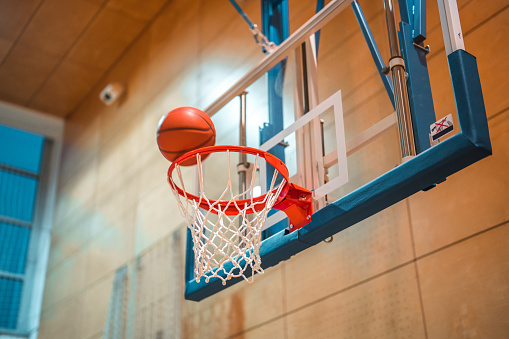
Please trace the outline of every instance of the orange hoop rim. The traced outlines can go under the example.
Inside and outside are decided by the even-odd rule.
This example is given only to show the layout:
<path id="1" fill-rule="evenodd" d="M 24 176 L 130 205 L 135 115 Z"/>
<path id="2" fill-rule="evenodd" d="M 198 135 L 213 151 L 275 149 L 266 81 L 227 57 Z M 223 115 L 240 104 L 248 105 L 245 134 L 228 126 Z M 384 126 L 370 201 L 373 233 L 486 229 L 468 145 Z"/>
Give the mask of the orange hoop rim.
<path id="1" fill-rule="evenodd" d="M 239 213 L 238 205 L 243 206 L 248 203 L 254 207 L 246 211 L 248 214 L 261 211 L 265 208 L 265 204 L 256 204 L 264 201 L 268 192 L 258 197 L 238 200 L 215 200 L 198 196 L 187 192 L 174 183 L 171 176 L 177 164 L 179 164 L 194 157 L 198 154 L 204 155 L 208 154 L 232 151 L 239 153 L 244 153 L 262 157 L 281 174 L 285 181 L 284 186 L 276 200 L 274 207 L 285 198 L 289 191 L 290 186 L 289 179 L 289 173 L 285 164 L 277 157 L 263 150 L 245 146 L 222 145 L 204 147 L 188 152 L 177 158 L 171 165 L 168 170 L 168 175 L 167 179 L 170 186 L 183 197 L 189 199 L 193 200 L 198 203 L 200 207 L 209 210 L 210 206 L 214 206 L 227 215 L 234 215 Z M 276 192 L 279 186 L 278 184 L 271 192 Z M 210 211 L 217 214 L 215 208 Z"/>

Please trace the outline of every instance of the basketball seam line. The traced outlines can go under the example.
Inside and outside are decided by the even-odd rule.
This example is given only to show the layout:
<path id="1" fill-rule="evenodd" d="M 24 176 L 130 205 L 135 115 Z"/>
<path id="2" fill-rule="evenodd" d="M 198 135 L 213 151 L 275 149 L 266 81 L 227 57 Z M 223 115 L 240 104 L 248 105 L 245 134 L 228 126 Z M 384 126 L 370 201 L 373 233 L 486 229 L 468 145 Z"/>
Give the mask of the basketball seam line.
<path id="1" fill-rule="evenodd" d="M 208 129 L 204 128 L 204 129 L 192 127 L 181 127 L 177 128 L 168 128 L 163 130 L 159 130 L 158 135 L 162 133 L 170 131 L 185 130 L 205 131 L 209 131 L 210 129 L 210 128 Z"/>
<path id="2" fill-rule="evenodd" d="M 207 140 L 200 144 L 195 147 L 189 149 L 177 151 L 171 151 L 165 150 L 159 147 L 160 151 L 167 153 L 177 153 L 177 154 L 181 153 L 183 154 L 201 147 L 206 144 L 213 138 L 215 144 L 215 137 L 214 135 L 210 137 Z"/>
<path id="3" fill-rule="evenodd" d="M 209 124 L 207 120 L 205 119 L 200 115 L 198 115 L 200 119 L 201 118 L 210 128 L 210 129 L 214 131 L 214 135 L 216 132 L 214 126 Z M 204 113 L 206 114 L 205 111 Z M 210 120 L 210 117 L 209 118 Z"/>

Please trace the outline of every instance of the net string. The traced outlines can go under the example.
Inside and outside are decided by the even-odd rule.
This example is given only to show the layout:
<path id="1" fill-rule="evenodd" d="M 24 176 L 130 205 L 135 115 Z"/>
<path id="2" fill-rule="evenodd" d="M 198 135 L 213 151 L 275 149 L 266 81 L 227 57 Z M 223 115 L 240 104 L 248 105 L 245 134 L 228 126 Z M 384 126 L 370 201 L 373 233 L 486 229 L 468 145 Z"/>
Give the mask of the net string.
<path id="1" fill-rule="evenodd" d="M 241 277 L 251 283 L 254 279 L 254 273 L 263 273 L 259 251 L 261 244 L 261 235 L 263 226 L 267 218 L 268 213 L 275 203 L 285 185 L 285 179 L 276 185 L 276 181 L 279 173 L 276 169 L 273 174 L 269 190 L 262 201 L 256 202 L 253 195 L 258 169 L 259 155 L 256 156 L 249 186 L 242 192 L 234 195 L 232 182 L 230 152 L 227 150 L 228 181 L 219 198 L 212 203 L 205 193 L 203 169 L 201 155 L 196 153 L 198 177 L 200 191 L 197 202 L 190 198 L 186 192 L 181 170 L 178 163 L 175 167 L 180 186 L 184 192 L 182 197 L 178 192 L 174 181 L 171 177 L 171 186 L 179 206 L 179 211 L 186 221 L 191 232 L 194 245 L 193 249 L 195 258 L 194 272 L 197 283 L 203 277 L 207 283 L 213 276 L 221 279 L 224 285 L 230 278 Z M 232 205 L 239 212 L 235 215 L 228 216 L 225 212 Z M 249 201 L 240 206 L 237 200 L 249 194 Z M 245 273 L 249 267 L 253 273 L 249 279 Z M 200 208 L 205 202 L 208 208 Z M 224 200 L 229 192 L 230 199 Z M 264 207 L 258 211 L 259 205 Z"/>

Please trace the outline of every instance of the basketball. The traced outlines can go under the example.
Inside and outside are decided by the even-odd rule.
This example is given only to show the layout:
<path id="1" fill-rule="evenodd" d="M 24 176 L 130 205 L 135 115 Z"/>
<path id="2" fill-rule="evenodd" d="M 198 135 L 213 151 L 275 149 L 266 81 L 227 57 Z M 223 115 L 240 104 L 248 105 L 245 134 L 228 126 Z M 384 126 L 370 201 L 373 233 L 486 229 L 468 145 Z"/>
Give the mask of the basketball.
<path id="1" fill-rule="evenodd" d="M 191 107 L 180 107 L 171 111 L 161 118 L 158 125 L 157 134 L 157 142 L 160 150 L 164 157 L 172 162 L 182 155 L 188 152 L 203 147 L 215 145 L 216 133 L 213 123 L 209 116 L 201 110 Z M 196 164 L 196 159 L 194 158 L 181 163 L 182 166 L 190 166 Z M 208 156 L 204 155 L 202 161 Z"/>

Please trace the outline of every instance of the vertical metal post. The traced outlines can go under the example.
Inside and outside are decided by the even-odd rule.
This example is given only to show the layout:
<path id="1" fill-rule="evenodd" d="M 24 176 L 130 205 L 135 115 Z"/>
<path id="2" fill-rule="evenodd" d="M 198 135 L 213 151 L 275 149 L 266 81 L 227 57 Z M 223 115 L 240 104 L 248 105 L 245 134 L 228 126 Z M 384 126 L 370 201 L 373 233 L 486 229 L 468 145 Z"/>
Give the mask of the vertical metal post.
<path id="1" fill-rule="evenodd" d="M 246 99 L 247 91 L 244 91 L 240 96 L 240 131 L 239 146 L 247 146 L 246 129 L 246 120 L 247 116 L 246 109 Z M 245 170 L 239 172 L 239 193 L 245 192 L 247 188 L 247 179 L 246 177 L 247 173 Z M 243 164 L 247 166 L 247 153 L 239 153 L 239 164 Z M 245 199 L 245 196 L 241 196 L 241 199 Z"/>
<path id="2" fill-rule="evenodd" d="M 424 42 L 426 38 L 426 0 L 399 0 L 401 21 L 399 24 L 399 41 L 401 54 L 405 62 L 405 68 L 409 100 L 410 105 L 416 152 L 417 155 L 431 147 L 429 135 L 429 126 L 436 121 L 432 94 L 426 58 L 429 51 L 429 47 L 424 47 Z"/>
<path id="3" fill-rule="evenodd" d="M 240 171 L 238 166 L 239 182 L 239 194 L 242 194 L 239 198 L 244 199 L 248 198 L 247 194 L 243 194 L 247 189 L 247 176 L 248 172 L 247 169 L 250 165 L 247 161 L 247 154 L 240 151 L 239 156 L 239 164 L 242 168 L 241 167 Z M 240 123 L 239 146 L 247 146 L 247 139 L 246 135 L 247 130 L 246 123 L 247 116 L 246 109 L 246 99 L 247 91 L 243 91 L 239 96 L 240 100 Z M 243 242 L 242 237 L 239 237 L 239 245 L 244 245 L 241 247 L 245 248 L 246 242 Z M 242 218 L 239 218 L 239 230 L 242 226 Z M 248 233 L 247 228 L 243 232 L 243 236 L 246 237 Z M 246 215 L 246 220 L 248 219 Z"/>
<path id="4" fill-rule="evenodd" d="M 267 72 L 268 107 L 269 121 L 260 128 L 260 145 L 284 129 L 283 116 L 283 106 L 282 89 L 284 86 L 284 82 L 287 58 L 285 58 Z M 271 41 L 278 45 L 290 36 L 289 12 L 288 5 L 289 0 L 261 0 L 262 30 L 263 34 Z M 261 239 L 265 239 L 275 234 L 288 227 L 288 221 L 282 221 L 263 231 Z M 285 146 L 282 144 L 278 144 L 268 151 L 285 163 Z M 265 180 L 267 188 L 269 187 L 273 176 L 274 170 L 271 166 L 266 166 L 266 177 L 259 180 Z M 279 175 L 275 182 L 278 183 L 283 178 Z M 271 215 L 276 212 L 272 210 L 268 214 Z"/>
<path id="5" fill-rule="evenodd" d="M 416 154 L 415 147 L 412 124 L 408 94 L 405 77 L 404 62 L 399 50 L 398 41 L 398 37 L 395 19 L 394 5 L 392 0 L 384 0 L 384 4 L 390 51 L 391 57 L 389 63 L 389 67 L 392 73 L 392 77 L 395 103 L 398 121 L 401 149 L 403 161 Z"/>

